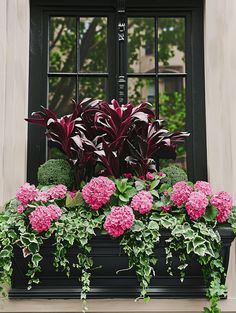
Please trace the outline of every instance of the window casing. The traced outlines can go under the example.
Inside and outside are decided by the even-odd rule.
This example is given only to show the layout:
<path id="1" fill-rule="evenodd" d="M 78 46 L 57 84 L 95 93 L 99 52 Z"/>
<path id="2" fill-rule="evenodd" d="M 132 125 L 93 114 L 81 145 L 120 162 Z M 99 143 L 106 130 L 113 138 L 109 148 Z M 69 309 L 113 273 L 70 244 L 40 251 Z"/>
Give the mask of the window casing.
<path id="1" fill-rule="evenodd" d="M 144 94 L 145 99 L 154 103 L 154 109 L 158 118 L 165 110 L 165 103 L 160 95 L 164 89 L 167 96 L 184 90 L 185 120 L 185 129 L 191 133 L 186 143 L 188 177 L 193 180 L 207 179 L 205 120 L 203 54 L 203 14 L 202 1 L 198 0 L 158 1 L 148 0 L 144 1 L 122 0 L 97 1 L 91 0 L 79 1 L 31 0 L 30 73 L 29 100 L 29 115 L 34 111 L 38 111 L 42 105 L 54 108 L 60 98 L 60 94 L 54 92 L 54 103 L 50 103 L 53 88 L 59 88 L 62 84 L 66 89 L 74 81 L 73 93 L 67 98 L 74 97 L 77 101 L 84 96 L 88 97 L 89 88 L 85 88 L 92 80 L 96 86 L 105 86 L 106 90 L 102 93 L 109 102 L 114 98 L 118 99 L 121 104 L 131 100 L 135 93 L 142 96 L 142 87 L 138 93 L 138 86 L 146 86 Z M 74 25 L 74 65 L 64 70 L 60 67 L 51 66 L 50 49 L 53 50 L 51 27 L 52 21 L 57 22 L 57 19 L 71 20 Z M 86 30 L 89 18 L 92 23 L 95 19 L 101 21 L 101 25 L 107 22 L 104 49 L 106 48 L 104 68 L 92 68 L 89 71 L 85 61 L 82 65 L 82 37 L 81 24 Z M 184 62 L 182 67 L 174 66 L 167 66 L 161 62 L 161 53 L 159 43 L 161 35 L 172 18 L 184 29 L 183 39 L 183 46 Z M 36 175 L 38 166 L 43 163 L 49 154 L 47 142 L 44 135 L 44 130 L 34 125 L 29 125 L 28 132 L 28 181 L 36 182 Z M 133 30 L 136 24 L 140 27 L 149 22 L 147 29 L 152 23 L 151 42 L 146 41 L 146 46 L 140 48 L 143 54 L 149 57 L 153 54 L 151 61 L 153 65 L 143 71 L 142 65 L 137 70 L 130 60 L 130 42 Z M 61 100 L 62 114 L 69 113 Z M 59 34 L 59 30 L 55 29 L 55 38 Z"/>

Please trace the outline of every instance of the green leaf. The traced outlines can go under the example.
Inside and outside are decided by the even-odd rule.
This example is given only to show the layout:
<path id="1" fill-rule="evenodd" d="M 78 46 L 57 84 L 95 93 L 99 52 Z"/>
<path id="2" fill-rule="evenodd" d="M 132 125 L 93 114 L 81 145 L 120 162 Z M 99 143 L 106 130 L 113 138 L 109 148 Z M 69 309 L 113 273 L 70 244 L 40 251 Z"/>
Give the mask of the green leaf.
<path id="1" fill-rule="evenodd" d="M 73 198 L 71 197 L 69 193 L 67 194 L 66 199 L 66 206 L 67 208 L 71 208 L 79 206 L 81 206 L 84 202 L 82 195 L 80 191 L 78 191 Z"/>
<path id="2" fill-rule="evenodd" d="M 135 181 L 135 186 L 138 192 L 139 191 L 140 191 L 144 189 L 145 187 L 145 183 L 142 181 Z"/>
<path id="3" fill-rule="evenodd" d="M 170 187 L 170 185 L 166 183 L 165 183 L 161 185 L 159 189 L 159 191 L 160 193 L 165 191 L 169 189 Z"/>
<path id="4" fill-rule="evenodd" d="M 159 224 L 155 221 L 150 221 L 148 225 L 148 228 L 154 230 L 159 230 Z"/>
<path id="5" fill-rule="evenodd" d="M 201 244 L 203 245 L 198 245 L 198 246 L 193 248 L 194 253 L 200 256 L 205 256 L 207 248 L 206 250 L 206 248 L 205 244 Z"/>
<path id="6" fill-rule="evenodd" d="M 38 267 L 39 263 L 42 259 L 42 256 L 39 254 L 36 254 L 32 255 L 32 262 L 34 266 L 34 267 Z"/>
<path id="7" fill-rule="evenodd" d="M 125 203 L 129 201 L 129 197 L 124 196 L 126 195 L 119 194 L 119 198 L 122 202 L 126 202 Z"/>
<path id="8" fill-rule="evenodd" d="M 139 220 L 135 220 L 135 222 L 131 229 L 133 232 L 139 232 L 143 230 L 144 229 L 144 225 L 143 222 Z"/>
<path id="9" fill-rule="evenodd" d="M 118 192 L 124 193 L 126 190 L 128 186 L 127 185 L 127 179 L 120 179 L 122 180 L 117 180 L 115 181 L 117 189 L 120 191 Z"/>
<path id="10" fill-rule="evenodd" d="M 206 221 L 211 221 L 215 220 L 216 216 L 217 216 L 218 212 L 217 208 L 213 206 L 209 206 L 206 210 L 205 214 L 203 215 L 205 216 L 203 216 Z"/>
<path id="11" fill-rule="evenodd" d="M 156 188 L 160 182 L 160 179 L 156 179 L 152 181 L 150 185 L 150 190 L 152 190 Z"/>
<path id="12" fill-rule="evenodd" d="M 201 245 L 202 245 L 207 241 L 205 239 L 199 236 L 196 236 L 193 240 L 193 245 L 194 249 Z"/>
<path id="13" fill-rule="evenodd" d="M 156 190 L 152 190 L 150 191 L 153 196 L 157 198 L 159 198 L 160 197 L 158 191 Z"/>

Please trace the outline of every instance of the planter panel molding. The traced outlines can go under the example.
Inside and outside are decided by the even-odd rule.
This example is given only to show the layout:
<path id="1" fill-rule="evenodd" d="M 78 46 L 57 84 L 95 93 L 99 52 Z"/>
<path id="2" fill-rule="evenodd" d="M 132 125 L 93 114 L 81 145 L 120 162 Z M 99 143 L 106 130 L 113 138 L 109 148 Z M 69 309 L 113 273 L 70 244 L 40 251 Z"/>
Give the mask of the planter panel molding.
<path id="1" fill-rule="evenodd" d="M 234 195 L 234 201 L 236 201 L 236 142 L 235 119 L 236 114 L 235 85 L 236 60 L 235 56 L 236 46 L 235 34 L 236 30 L 236 0 L 205 0 L 205 66 L 207 149 L 208 157 L 208 177 L 215 190 L 226 190 Z M 23 119 L 27 115 L 28 95 L 29 31 L 29 0 L 0 0 L 0 97 L 1 101 L 0 108 L 0 204 L 14 195 L 16 188 L 25 181 L 26 171 L 27 126 Z M 179 312 L 200 312 L 206 300 L 168 300 L 164 299 L 158 300 L 153 300 L 145 306 L 142 302 L 136 303 L 131 300 L 117 299 L 115 300 L 89 300 L 90 306 L 90 312 Z M 0 303 L 0 312 L 80 312 L 81 305 L 80 300 L 11 300 Z M 222 312 L 236 312 L 236 248 L 234 244 L 231 249 L 230 265 L 227 278 L 229 290 L 228 300 L 221 301 Z"/>

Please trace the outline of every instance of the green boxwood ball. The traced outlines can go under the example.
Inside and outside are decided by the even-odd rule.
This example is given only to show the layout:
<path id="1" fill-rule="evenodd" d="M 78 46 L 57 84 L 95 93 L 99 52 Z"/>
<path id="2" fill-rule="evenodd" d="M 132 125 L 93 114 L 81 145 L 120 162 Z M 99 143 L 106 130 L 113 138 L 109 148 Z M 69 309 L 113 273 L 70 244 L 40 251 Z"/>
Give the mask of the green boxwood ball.
<path id="1" fill-rule="evenodd" d="M 40 166 L 38 170 L 38 181 L 39 185 L 52 185 L 63 184 L 69 188 L 71 188 L 74 184 L 74 177 L 72 168 L 68 161 L 67 161 L 63 159 L 50 159 Z"/>
<path id="2" fill-rule="evenodd" d="M 166 176 L 162 181 L 166 183 L 167 183 L 172 186 L 176 183 L 180 181 L 187 181 L 188 179 L 186 172 L 181 168 L 177 166 L 173 165 L 170 165 L 170 166 L 163 168 L 160 170 L 166 174 Z"/>

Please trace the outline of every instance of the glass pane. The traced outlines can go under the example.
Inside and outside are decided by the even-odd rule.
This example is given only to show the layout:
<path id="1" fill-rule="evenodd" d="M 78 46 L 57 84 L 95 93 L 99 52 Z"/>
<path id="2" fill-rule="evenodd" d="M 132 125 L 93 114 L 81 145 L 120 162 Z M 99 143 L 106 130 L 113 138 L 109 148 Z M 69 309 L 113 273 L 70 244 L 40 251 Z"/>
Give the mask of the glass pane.
<path id="1" fill-rule="evenodd" d="M 103 77 L 83 77 L 79 78 L 79 100 L 81 100 L 88 97 L 97 99 L 106 100 L 107 98 L 107 79 Z"/>
<path id="2" fill-rule="evenodd" d="M 51 17 L 50 20 L 49 45 L 49 70 L 52 72 L 76 72 L 76 17 Z"/>
<path id="3" fill-rule="evenodd" d="M 81 17 L 80 20 L 80 72 L 107 72 L 107 18 L 103 17 Z"/>
<path id="4" fill-rule="evenodd" d="M 151 78 L 128 78 L 128 100 L 133 102 L 133 103 L 138 105 L 139 104 L 143 101 L 147 101 L 151 103 L 154 111 L 155 111 L 155 80 Z"/>
<path id="5" fill-rule="evenodd" d="M 159 68 L 159 72 L 185 72 L 185 18 L 158 18 L 158 52 Z"/>
<path id="6" fill-rule="evenodd" d="M 73 111 L 72 99 L 76 99 L 76 79 L 73 77 L 70 78 L 66 77 L 52 77 L 54 78 L 49 78 L 49 86 L 48 105 L 49 109 L 50 109 L 57 112 L 59 117 L 60 116 L 68 114 L 69 114 Z"/>
<path id="7" fill-rule="evenodd" d="M 129 18 L 128 21 L 128 72 L 155 72 L 155 33 L 154 18 Z"/>
<path id="8" fill-rule="evenodd" d="M 180 77 L 164 77 L 159 80 L 159 118 L 165 121 L 163 126 L 167 129 L 171 131 L 186 131 L 186 124 L 185 120 L 186 114 L 185 84 L 185 79 Z M 174 162 L 177 165 L 185 169 L 187 168 L 186 161 L 186 149 L 184 144 L 178 146 L 177 151 L 177 158 Z M 174 161 L 168 160 L 160 160 L 161 167 L 163 167 L 173 162 Z"/>

